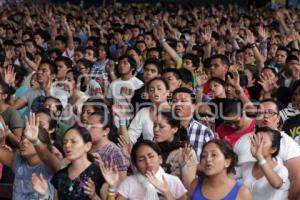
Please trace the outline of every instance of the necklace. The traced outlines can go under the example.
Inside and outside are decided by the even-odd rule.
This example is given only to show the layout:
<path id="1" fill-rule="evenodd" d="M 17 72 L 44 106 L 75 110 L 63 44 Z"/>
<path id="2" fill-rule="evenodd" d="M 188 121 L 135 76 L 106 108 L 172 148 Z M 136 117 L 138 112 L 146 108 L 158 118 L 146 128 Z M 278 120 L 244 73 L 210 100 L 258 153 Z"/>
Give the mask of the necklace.
<path id="1" fill-rule="evenodd" d="M 73 187 L 74 181 L 71 180 L 71 183 L 68 189 L 70 193 L 71 192 L 73 191 Z"/>

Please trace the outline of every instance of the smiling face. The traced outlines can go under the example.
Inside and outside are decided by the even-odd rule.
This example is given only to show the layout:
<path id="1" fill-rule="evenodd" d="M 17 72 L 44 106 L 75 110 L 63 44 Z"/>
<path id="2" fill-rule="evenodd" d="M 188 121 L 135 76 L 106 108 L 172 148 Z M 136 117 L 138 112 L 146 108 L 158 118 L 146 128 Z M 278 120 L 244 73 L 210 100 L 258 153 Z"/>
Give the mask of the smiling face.
<path id="1" fill-rule="evenodd" d="M 203 168 L 203 172 L 204 172 L 206 176 L 211 176 L 226 172 L 227 174 L 227 169 L 230 165 L 231 164 L 231 160 L 230 159 L 226 159 L 225 156 L 218 146 L 214 143 L 209 143 L 211 144 L 207 144 L 203 150 L 200 163 L 201 164 Z"/>

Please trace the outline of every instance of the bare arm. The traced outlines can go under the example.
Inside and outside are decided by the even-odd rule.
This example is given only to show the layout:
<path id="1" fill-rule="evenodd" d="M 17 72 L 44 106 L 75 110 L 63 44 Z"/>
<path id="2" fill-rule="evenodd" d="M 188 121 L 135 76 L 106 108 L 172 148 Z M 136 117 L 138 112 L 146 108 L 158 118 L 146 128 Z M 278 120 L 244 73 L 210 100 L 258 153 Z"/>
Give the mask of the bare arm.
<path id="1" fill-rule="evenodd" d="M 252 200 L 252 195 L 248 188 L 244 186 L 242 186 L 239 191 L 238 193 L 237 200 Z"/>
<path id="2" fill-rule="evenodd" d="M 289 174 L 290 183 L 289 194 L 289 199 L 299 199 L 300 195 L 300 170 L 299 166 L 300 160 L 300 156 L 297 157 L 293 158 L 292 158 L 288 160 L 284 163 L 288 170 Z"/>
<path id="3" fill-rule="evenodd" d="M 12 107 L 13 105 L 13 108 L 17 109 L 17 110 L 22 108 L 26 106 L 27 104 L 28 103 L 24 100 L 20 98 L 19 98 L 13 103 Z"/>
<path id="4" fill-rule="evenodd" d="M 24 132 L 24 134 L 29 141 L 32 142 L 39 157 L 47 166 L 55 172 L 61 169 L 62 163 L 63 162 L 48 150 L 46 145 L 42 143 L 41 142 L 38 137 L 39 129 L 39 119 L 35 117 L 35 113 L 30 113 L 30 114 L 26 123 L 26 128 Z"/>

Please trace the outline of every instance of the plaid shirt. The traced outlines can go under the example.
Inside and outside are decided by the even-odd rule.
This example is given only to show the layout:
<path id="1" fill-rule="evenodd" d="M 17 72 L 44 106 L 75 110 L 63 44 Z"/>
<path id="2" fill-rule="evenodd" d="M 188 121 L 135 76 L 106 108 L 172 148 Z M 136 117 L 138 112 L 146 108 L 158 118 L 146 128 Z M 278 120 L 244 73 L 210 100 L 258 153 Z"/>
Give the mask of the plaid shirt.
<path id="1" fill-rule="evenodd" d="M 197 121 L 193 119 L 192 119 L 187 129 L 187 132 L 190 144 L 194 147 L 198 158 L 200 161 L 200 158 L 202 150 L 203 145 L 209 141 L 214 138 L 214 136 L 213 131 L 204 125 Z"/>

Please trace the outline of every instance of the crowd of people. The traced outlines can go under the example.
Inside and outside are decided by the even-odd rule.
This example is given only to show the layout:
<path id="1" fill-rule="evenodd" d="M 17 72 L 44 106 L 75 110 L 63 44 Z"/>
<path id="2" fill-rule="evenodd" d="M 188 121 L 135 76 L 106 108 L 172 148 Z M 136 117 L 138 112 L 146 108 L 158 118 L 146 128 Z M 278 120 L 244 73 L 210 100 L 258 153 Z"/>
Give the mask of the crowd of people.
<path id="1" fill-rule="evenodd" d="M 266 8 L 212 5 L 208 7 L 179 5 L 119 4 L 96 7 L 84 7 L 67 4 L 62 5 L 42 4 L 28 5 L 20 3 L 0 7 L 0 182 L 13 184 L 12 200 L 48 199 L 72 200 L 151 200 L 250 199 L 261 200 L 287 199 L 296 200 L 300 198 L 300 13 L 297 9 L 270 9 Z"/>

